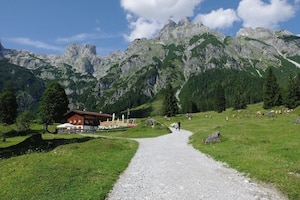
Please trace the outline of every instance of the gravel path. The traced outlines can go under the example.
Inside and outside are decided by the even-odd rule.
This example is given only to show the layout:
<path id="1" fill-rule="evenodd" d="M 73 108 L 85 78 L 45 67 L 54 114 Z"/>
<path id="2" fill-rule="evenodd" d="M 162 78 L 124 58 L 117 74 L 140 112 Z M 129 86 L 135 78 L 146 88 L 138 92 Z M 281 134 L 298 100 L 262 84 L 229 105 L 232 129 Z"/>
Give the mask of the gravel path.
<path id="1" fill-rule="evenodd" d="M 116 183 L 107 200 L 201 200 L 231 200 L 235 199 L 242 200 L 270 199 L 275 200 L 287 199 L 270 187 L 265 187 L 257 184 L 246 178 L 234 170 L 226 167 L 221 163 L 214 160 L 196 150 L 190 145 L 188 145 L 188 138 L 192 133 L 188 131 L 171 129 L 173 133 L 155 138 L 137 139 L 140 145 L 138 151 L 132 159 L 128 167 Z"/>

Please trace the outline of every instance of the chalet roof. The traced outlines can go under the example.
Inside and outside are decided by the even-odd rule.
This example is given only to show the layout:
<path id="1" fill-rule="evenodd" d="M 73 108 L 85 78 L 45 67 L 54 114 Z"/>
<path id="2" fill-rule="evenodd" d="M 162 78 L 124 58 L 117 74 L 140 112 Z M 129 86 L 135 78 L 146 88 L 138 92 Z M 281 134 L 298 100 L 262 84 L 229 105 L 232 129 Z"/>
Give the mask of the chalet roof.
<path id="1" fill-rule="evenodd" d="M 71 110 L 69 111 L 63 115 L 65 116 L 69 116 L 74 113 L 77 114 L 82 115 L 86 115 L 100 117 L 112 118 L 112 115 L 103 113 L 92 112 L 88 111 L 76 110 Z"/>

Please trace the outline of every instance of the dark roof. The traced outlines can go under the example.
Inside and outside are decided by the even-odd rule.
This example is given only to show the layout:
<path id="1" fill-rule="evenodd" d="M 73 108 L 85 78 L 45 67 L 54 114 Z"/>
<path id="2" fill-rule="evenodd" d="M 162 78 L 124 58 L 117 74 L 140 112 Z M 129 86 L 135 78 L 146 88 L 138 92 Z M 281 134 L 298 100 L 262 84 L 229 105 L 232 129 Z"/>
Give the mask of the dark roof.
<path id="1" fill-rule="evenodd" d="M 103 117 L 112 118 L 112 115 L 103 113 L 92 112 L 88 111 L 76 110 L 72 110 L 68 111 L 68 112 L 64 114 L 64 116 L 68 116 L 73 113 L 81 115 L 88 115 L 92 116 Z"/>

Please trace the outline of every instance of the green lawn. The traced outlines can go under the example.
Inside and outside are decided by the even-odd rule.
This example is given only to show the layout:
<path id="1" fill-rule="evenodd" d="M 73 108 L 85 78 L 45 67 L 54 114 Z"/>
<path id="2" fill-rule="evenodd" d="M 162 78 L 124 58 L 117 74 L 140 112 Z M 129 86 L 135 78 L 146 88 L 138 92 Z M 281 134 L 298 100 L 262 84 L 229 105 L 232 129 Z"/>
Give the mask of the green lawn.
<path id="1" fill-rule="evenodd" d="M 45 153 L 35 153 L 11 158 L 0 161 L 0 193 L 1 199 L 55 199 L 104 199 L 121 173 L 125 170 L 129 162 L 136 151 L 138 145 L 137 142 L 130 140 L 120 140 L 99 138 L 82 143 L 77 143 L 60 146 L 52 151 Z"/>
<path id="2" fill-rule="evenodd" d="M 300 199 L 300 124 L 294 124 L 292 121 L 300 115 L 300 108 L 297 109 L 288 116 L 284 113 L 276 115 L 275 119 L 267 116 L 257 116 L 256 112 L 260 110 L 262 111 L 261 104 L 248 106 L 249 108 L 240 112 L 233 111 L 229 109 L 225 112 L 220 114 L 214 112 L 210 112 L 193 114 L 192 120 L 185 119 L 184 115 L 171 119 L 171 121 L 181 121 L 182 128 L 193 132 L 194 134 L 190 137 L 190 141 L 194 147 L 202 152 L 211 156 L 215 159 L 226 163 L 230 166 L 248 175 L 252 178 L 273 184 L 287 195 L 291 199 Z M 206 136 L 215 131 L 220 131 L 221 135 L 221 143 L 213 144 L 205 144 L 204 140 Z M 228 115 L 229 121 L 225 120 Z M 206 116 L 211 116 L 211 118 L 206 118 Z M 232 115 L 236 115 L 235 119 Z"/>
<path id="3" fill-rule="evenodd" d="M 4 199 L 104 199 L 122 171 L 127 167 L 130 160 L 136 151 L 138 144 L 134 141 L 121 138 L 131 138 L 154 137 L 169 133 L 167 126 L 173 122 L 181 121 L 182 129 L 190 130 L 194 133 L 190 138 L 190 142 L 194 147 L 218 160 L 223 162 L 254 179 L 273 184 L 292 199 L 300 199 L 300 124 L 294 124 L 293 120 L 300 116 L 300 108 L 295 109 L 288 117 L 285 113 L 279 114 L 274 118 L 256 115 L 257 110 L 263 111 L 261 104 L 247 106 L 248 108 L 239 112 L 228 109 L 224 113 L 209 112 L 193 114 L 192 120 L 185 119 L 185 115 L 179 115 L 167 121 L 162 117 L 156 117 L 157 121 L 165 125 L 152 127 L 145 125 L 145 119 L 139 121 L 139 126 L 125 131 L 113 132 L 98 132 L 93 135 L 101 137 L 86 142 L 64 145 L 46 153 L 36 153 L 0 160 L 0 196 Z M 216 130 L 221 132 L 221 142 L 214 144 L 204 144 L 205 137 Z M 7 142 L 0 141 L 0 149 L 22 141 L 26 137 L 7 138 Z M 59 138 L 85 137 L 81 135 L 59 135 L 43 134 L 43 140 L 49 140 Z M 224 119 L 228 117 L 228 122 Z"/>
<path id="4" fill-rule="evenodd" d="M 111 189 L 121 173 L 125 170 L 138 147 L 138 143 L 134 140 L 122 139 L 115 139 L 110 137 L 126 137 L 132 138 L 139 137 L 155 137 L 160 135 L 169 133 L 169 129 L 166 127 L 155 126 L 154 128 L 145 125 L 144 120 L 138 126 L 124 131 L 104 133 L 96 133 L 97 138 L 90 139 L 85 142 L 62 145 L 49 152 L 39 153 L 32 153 L 0 160 L 0 199 L 40 199 L 38 200 L 48 199 L 105 199 Z M 57 140 L 61 139 L 72 140 L 86 138 L 83 134 L 42 134 L 42 139 L 45 141 Z M 5 142 L 0 141 L 0 149 L 17 144 L 30 136 L 20 136 L 7 138 Z M 108 137 L 101 137 L 103 135 Z"/>

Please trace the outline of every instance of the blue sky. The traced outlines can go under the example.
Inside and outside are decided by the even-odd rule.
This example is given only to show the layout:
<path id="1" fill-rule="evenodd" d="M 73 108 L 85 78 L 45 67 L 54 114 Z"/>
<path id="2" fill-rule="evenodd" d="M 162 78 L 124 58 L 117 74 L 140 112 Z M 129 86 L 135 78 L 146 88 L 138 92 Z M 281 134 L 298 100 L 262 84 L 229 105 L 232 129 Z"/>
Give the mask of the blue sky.
<path id="1" fill-rule="evenodd" d="M 68 44 L 94 44 L 97 48 L 97 53 L 104 56 L 114 51 L 119 50 L 124 51 L 133 39 L 143 37 L 151 38 L 159 31 L 168 19 L 172 19 L 177 22 L 187 15 L 193 23 L 202 23 L 212 29 L 220 31 L 225 35 L 235 36 L 237 31 L 243 27 L 263 27 L 275 30 L 280 30 L 284 29 L 289 31 L 296 35 L 300 35 L 300 28 L 299 24 L 300 16 L 300 0 L 8 0 L 0 0 L 0 39 L 3 46 L 8 49 L 27 50 L 35 53 L 50 54 L 63 54 Z"/>

